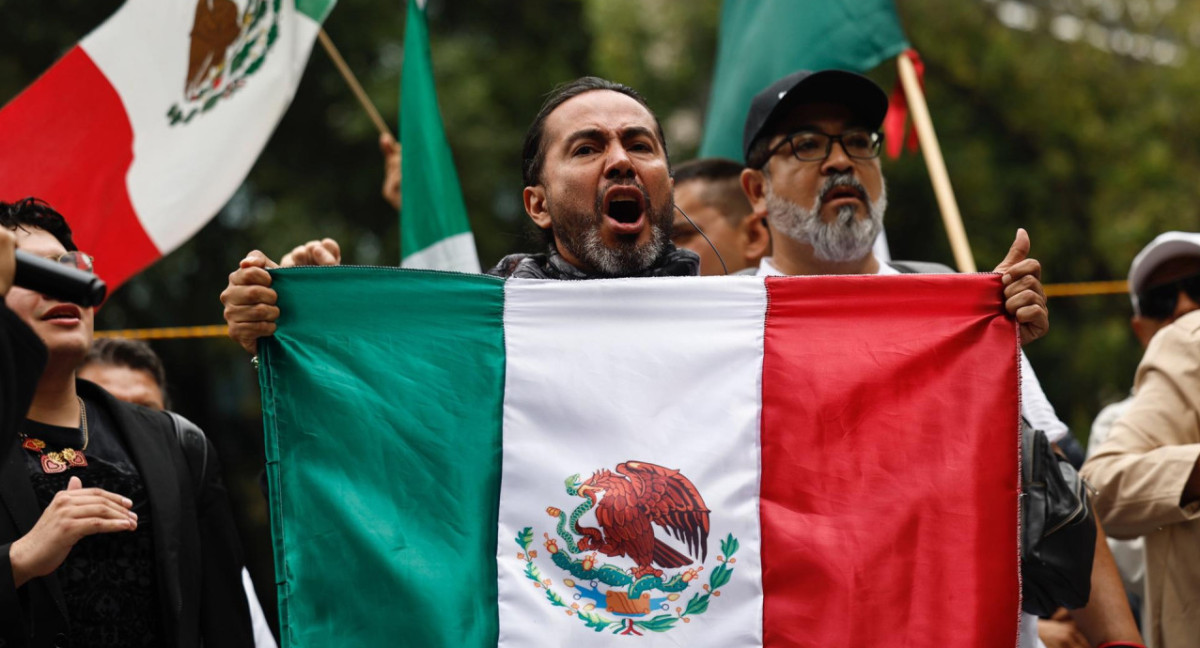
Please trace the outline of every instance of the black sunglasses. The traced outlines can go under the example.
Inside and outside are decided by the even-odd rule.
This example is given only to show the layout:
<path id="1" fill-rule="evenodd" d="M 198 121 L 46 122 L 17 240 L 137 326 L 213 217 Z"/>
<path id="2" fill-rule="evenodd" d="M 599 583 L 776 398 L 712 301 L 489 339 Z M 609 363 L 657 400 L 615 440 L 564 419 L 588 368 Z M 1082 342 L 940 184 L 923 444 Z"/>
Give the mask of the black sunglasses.
<path id="1" fill-rule="evenodd" d="M 1180 291 L 1184 292 L 1192 300 L 1200 304 L 1200 274 L 1196 274 L 1163 284 L 1148 288 L 1138 294 L 1138 304 L 1141 315 L 1155 319 L 1168 319 L 1174 315 L 1176 308 Z"/>

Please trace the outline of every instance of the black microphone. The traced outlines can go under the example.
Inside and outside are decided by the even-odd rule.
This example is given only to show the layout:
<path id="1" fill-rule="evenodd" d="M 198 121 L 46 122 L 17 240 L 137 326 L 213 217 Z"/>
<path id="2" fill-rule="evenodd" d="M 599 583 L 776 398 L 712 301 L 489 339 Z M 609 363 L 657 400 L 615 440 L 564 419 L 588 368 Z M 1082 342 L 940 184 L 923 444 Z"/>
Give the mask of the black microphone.
<path id="1" fill-rule="evenodd" d="M 16 260 L 13 285 L 41 293 L 50 298 L 74 303 L 84 307 L 95 306 L 102 303 L 106 294 L 106 285 L 100 278 L 93 274 L 17 249 L 15 252 Z"/>

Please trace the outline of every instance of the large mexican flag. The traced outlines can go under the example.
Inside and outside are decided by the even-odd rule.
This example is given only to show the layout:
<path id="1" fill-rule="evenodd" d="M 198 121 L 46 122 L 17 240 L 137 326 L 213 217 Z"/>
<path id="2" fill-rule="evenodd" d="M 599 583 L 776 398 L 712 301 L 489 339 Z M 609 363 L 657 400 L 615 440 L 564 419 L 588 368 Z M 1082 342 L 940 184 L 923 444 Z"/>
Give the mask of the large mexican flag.
<path id="1" fill-rule="evenodd" d="M 1011 648 L 1018 640 L 1018 383 L 1016 328 L 1002 313 L 999 275 L 667 278 L 554 282 L 401 270 L 343 267 L 286 269 L 273 274 L 282 314 L 277 334 L 260 347 L 272 517 L 285 646 L 961 646 Z"/>
<path id="2" fill-rule="evenodd" d="M 335 0 L 127 0 L 119 10 L 68 52 L 37 81 L 0 110 L 0 200 L 11 201 L 32 195 L 46 200 L 69 220 L 80 248 L 97 256 L 96 271 L 114 287 L 187 240 L 217 213 L 242 183 L 293 97 L 320 26 Z"/>

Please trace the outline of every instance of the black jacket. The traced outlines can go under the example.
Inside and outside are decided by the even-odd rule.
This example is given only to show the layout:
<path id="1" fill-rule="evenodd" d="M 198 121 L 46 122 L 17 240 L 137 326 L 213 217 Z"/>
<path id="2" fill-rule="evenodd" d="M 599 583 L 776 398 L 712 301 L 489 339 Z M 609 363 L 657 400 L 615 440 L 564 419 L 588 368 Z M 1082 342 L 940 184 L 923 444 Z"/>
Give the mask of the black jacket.
<path id="1" fill-rule="evenodd" d="M 172 648 L 253 647 L 251 621 L 241 580 L 242 554 L 215 452 L 207 441 L 202 445 L 182 443 L 168 414 L 121 402 L 90 382 L 79 380 L 76 387 L 81 396 L 107 410 L 112 416 L 123 443 L 142 477 L 151 505 L 157 575 L 164 614 L 162 626 Z M 6 441 L 12 445 L 0 467 L 0 648 L 67 646 L 69 617 L 56 575 L 34 579 L 15 590 L 8 553 L 12 542 L 31 529 L 41 514 L 15 436 Z M 190 466 L 199 466 L 199 474 L 192 476 Z"/>

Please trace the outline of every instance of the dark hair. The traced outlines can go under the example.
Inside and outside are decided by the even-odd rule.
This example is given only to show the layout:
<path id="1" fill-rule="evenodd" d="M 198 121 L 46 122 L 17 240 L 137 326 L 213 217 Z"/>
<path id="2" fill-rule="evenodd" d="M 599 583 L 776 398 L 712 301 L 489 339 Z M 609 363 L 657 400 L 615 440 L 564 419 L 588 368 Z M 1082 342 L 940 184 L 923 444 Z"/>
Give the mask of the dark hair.
<path id="1" fill-rule="evenodd" d="M 676 185 L 691 180 L 716 180 L 739 179 L 744 166 L 740 163 L 728 158 L 711 157 L 692 160 L 679 165 L 674 172 L 674 178 Z"/>
<path id="2" fill-rule="evenodd" d="M 648 111 L 654 119 L 657 136 L 669 163 L 669 156 L 662 127 L 657 117 L 640 94 L 629 86 L 593 76 L 586 76 L 558 86 L 551 91 L 526 133 L 522 153 L 522 172 L 524 186 L 533 186 L 539 183 L 544 163 L 544 123 L 548 116 L 563 103 L 575 97 L 590 91 L 603 90 L 617 92 L 633 98 Z"/>
<path id="3" fill-rule="evenodd" d="M 145 371 L 151 375 L 163 394 L 164 406 L 169 409 L 170 405 L 167 396 L 166 376 L 164 366 L 160 358 L 146 342 L 142 340 L 123 338 L 96 338 L 92 345 L 80 368 L 90 365 L 105 365 L 128 368 L 134 370 Z"/>
<path id="4" fill-rule="evenodd" d="M 33 228 L 41 229 L 53 235 L 68 252 L 78 250 L 72 238 L 72 232 L 64 217 L 44 201 L 37 198 L 29 197 L 13 203 L 0 202 L 0 225 L 11 230 Z"/>
<path id="5" fill-rule="evenodd" d="M 680 165 L 675 169 L 674 176 L 676 190 L 686 182 L 699 182 L 705 184 L 699 195 L 700 200 L 721 212 L 732 225 L 737 226 L 747 214 L 753 210 L 741 186 L 740 177 L 744 168 L 742 164 L 731 159 L 714 157 L 691 160 Z"/>

